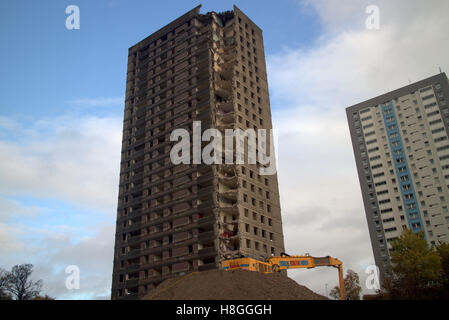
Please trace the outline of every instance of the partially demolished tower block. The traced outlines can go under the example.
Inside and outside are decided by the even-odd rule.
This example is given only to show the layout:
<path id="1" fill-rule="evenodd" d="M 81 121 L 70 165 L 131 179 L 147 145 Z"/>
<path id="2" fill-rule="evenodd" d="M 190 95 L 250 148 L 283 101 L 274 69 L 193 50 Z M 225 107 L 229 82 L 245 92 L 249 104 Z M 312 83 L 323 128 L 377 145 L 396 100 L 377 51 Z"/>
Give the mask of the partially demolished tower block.
<path id="1" fill-rule="evenodd" d="M 221 260 L 242 255 L 261 259 L 284 252 L 284 248 L 277 175 L 259 175 L 260 164 L 194 164 L 173 164 L 170 158 L 170 150 L 176 142 L 169 141 L 173 129 L 185 128 L 193 136 L 193 121 L 201 121 L 201 131 L 211 128 L 219 129 L 223 134 L 225 129 L 272 129 L 262 31 L 234 5 L 234 11 L 201 13 L 198 6 L 129 49 L 122 151 L 111 299 L 135 299 L 147 294 L 157 285 L 166 279 L 191 272 L 219 268 Z"/>

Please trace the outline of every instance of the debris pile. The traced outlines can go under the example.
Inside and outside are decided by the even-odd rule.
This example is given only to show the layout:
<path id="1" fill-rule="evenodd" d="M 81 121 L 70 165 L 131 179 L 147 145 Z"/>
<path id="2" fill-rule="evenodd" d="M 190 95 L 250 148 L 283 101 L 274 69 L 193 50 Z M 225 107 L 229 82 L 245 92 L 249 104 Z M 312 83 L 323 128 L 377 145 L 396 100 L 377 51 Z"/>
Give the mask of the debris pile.
<path id="1" fill-rule="evenodd" d="M 327 298 L 316 293 L 305 287 L 300 285 L 293 280 L 281 274 L 265 274 L 243 270 L 232 270 L 228 271 L 220 270 L 210 270 L 197 273 L 193 273 L 180 277 L 169 279 L 163 282 L 142 299 L 147 300 L 326 300 Z"/>

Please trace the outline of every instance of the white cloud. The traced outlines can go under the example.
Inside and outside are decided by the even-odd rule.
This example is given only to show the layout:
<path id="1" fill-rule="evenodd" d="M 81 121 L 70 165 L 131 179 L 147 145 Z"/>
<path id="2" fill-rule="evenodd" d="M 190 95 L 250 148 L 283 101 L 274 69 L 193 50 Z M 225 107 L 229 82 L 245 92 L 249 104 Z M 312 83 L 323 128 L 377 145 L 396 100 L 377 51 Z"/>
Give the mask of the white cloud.
<path id="1" fill-rule="evenodd" d="M 43 279 L 42 293 L 61 299 L 109 299 L 112 280 L 112 270 L 115 224 L 107 222 L 94 226 L 96 233 L 91 237 L 85 237 L 74 244 L 73 240 L 73 230 L 67 230 L 68 227 L 63 226 L 49 230 L 40 227 L 32 228 L 19 224 L 13 225 L 5 225 L 0 223 L 0 250 L 2 258 L 2 265 L 3 269 L 10 269 L 14 264 L 30 263 L 34 265 L 33 279 Z M 65 273 L 66 266 L 75 265 L 80 269 L 80 290 L 68 290 L 64 283 L 69 275 Z M 27 242 L 18 239 L 24 233 L 28 234 Z"/>
<path id="2" fill-rule="evenodd" d="M 415 81 L 437 73 L 439 65 L 446 71 L 449 67 L 447 56 L 448 45 L 445 32 L 449 27 L 449 20 L 444 17 L 449 8 L 449 3 L 445 1 L 433 1 L 431 5 L 422 1 L 409 1 L 405 2 L 393 1 L 365 1 L 367 3 L 376 3 L 380 8 L 382 22 L 380 30 L 368 30 L 364 28 L 365 6 L 363 1 L 331 1 L 312 1 L 309 5 L 314 5 L 322 17 L 327 33 L 323 34 L 315 47 L 306 49 L 292 48 L 269 58 L 270 72 L 269 77 L 273 100 L 285 103 L 289 101 L 304 103 L 319 102 L 325 108 L 333 106 L 342 107 L 408 84 L 408 80 Z M 352 12 L 362 12 L 358 16 Z M 361 20 L 363 23 L 354 23 Z"/>
<path id="3" fill-rule="evenodd" d="M 26 126 L 18 120 L 2 117 L 0 123 L 3 130 L 0 139 L 0 223 L 0 255 L 2 259 L 2 267 L 8 269 L 16 264 L 32 263 L 36 266 L 32 277 L 44 280 L 43 292 L 60 299 L 87 298 L 109 298 L 111 281 L 115 224 L 119 174 L 122 121 L 119 117 L 104 117 L 88 116 L 80 117 L 63 116 L 47 119 L 37 119 Z M 63 272 L 68 265 L 78 265 L 81 271 L 81 289 L 69 291 L 65 286 L 65 280 L 68 275 Z M 89 214 L 91 219 L 84 217 L 82 224 L 72 225 L 59 217 L 57 226 L 53 220 L 55 214 L 59 216 L 69 214 L 64 212 L 66 204 L 74 210 L 77 216 Z M 22 197 L 31 197 L 45 202 L 55 200 L 64 207 L 50 209 L 21 203 Z M 15 196 L 18 200 L 12 200 Z"/>
<path id="4" fill-rule="evenodd" d="M 14 226 L 0 222 L 0 251 L 2 255 L 3 264 L 7 260 L 3 260 L 6 254 L 18 252 L 22 252 L 26 249 L 26 245 L 16 239 L 16 236 L 22 231 L 16 226 Z M 0 268 L 4 268 L 4 265 L 0 265 Z"/>
<path id="5" fill-rule="evenodd" d="M 70 238 L 63 232 L 46 237 L 40 249 L 43 253 L 41 258 L 41 262 L 46 261 L 47 263 L 39 263 L 36 267 L 36 275 L 44 280 L 44 284 L 43 291 L 60 299 L 91 299 L 100 296 L 110 297 L 110 291 L 112 280 L 112 270 L 115 224 L 111 223 L 105 223 L 96 226 L 97 233 L 91 237 L 87 237 L 76 243 L 73 243 Z M 70 275 L 65 273 L 65 268 L 70 265 L 75 265 L 79 267 L 80 273 L 80 290 L 68 290 L 65 286 L 66 278 Z M 58 241 L 53 240 L 56 237 Z"/>
<path id="6" fill-rule="evenodd" d="M 115 215 L 116 202 L 118 191 L 121 137 L 121 118 L 101 118 L 93 117 L 73 118 L 62 117 L 50 119 L 42 119 L 34 122 L 24 130 L 17 130 L 11 131 L 11 136 L 15 136 L 14 140 L 0 139 L 0 181 L 0 192 L 8 196 L 27 195 L 42 198 L 53 198 L 70 202 L 76 205 L 82 205 L 101 209 Z"/>
<path id="7" fill-rule="evenodd" d="M 6 222 L 10 221 L 15 218 L 22 217 L 36 217 L 42 212 L 42 208 L 37 206 L 33 206 L 27 207 L 20 204 L 20 202 L 2 197 L 0 195 L 0 222 Z"/>
<path id="8" fill-rule="evenodd" d="M 345 112 L 346 107 L 408 84 L 409 80 L 417 81 L 437 73 L 439 65 L 445 70 L 449 70 L 449 44 L 446 40 L 446 32 L 449 28 L 449 20 L 444 17 L 449 10 L 449 3 L 445 1 L 424 2 L 420 1 L 395 2 L 389 1 L 324 1 L 303 1 L 302 5 L 315 7 L 321 19 L 325 32 L 312 48 L 289 48 L 268 58 L 268 72 L 275 128 L 279 129 L 279 180 L 286 249 L 293 253 L 309 253 L 313 255 L 331 255 L 340 258 L 346 267 L 359 272 L 362 284 L 365 280 L 364 267 L 374 262 L 368 232 Z M 337 284 L 337 273 L 326 270 L 297 270 L 289 273 L 299 282 L 320 293 L 325 293 L 325 284 L 329 283 L 328 290 Z M 368 4 L 379 5 L 382 27 L 377 31 L 365 29 L 365 9 Z"/>

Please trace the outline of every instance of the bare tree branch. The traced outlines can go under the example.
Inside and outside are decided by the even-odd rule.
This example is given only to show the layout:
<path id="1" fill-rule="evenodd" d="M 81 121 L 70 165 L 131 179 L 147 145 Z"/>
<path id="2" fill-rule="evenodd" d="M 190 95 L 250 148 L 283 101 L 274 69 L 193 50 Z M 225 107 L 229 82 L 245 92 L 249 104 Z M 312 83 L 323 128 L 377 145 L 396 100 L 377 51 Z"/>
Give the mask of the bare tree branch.
<path id="1" fill-rule="evenodd" d="M 6 272 L 6 278 L 4 286 L 6 291 L 10 293 L 18 300 L 29 300 L 40 294 L 42 286 L 42 280 L 35 281 L 35 282 L 30 279 L 30 277 L 33 271 L 33 264 L 23 264 L 14 266 L 10 272 Z"/>

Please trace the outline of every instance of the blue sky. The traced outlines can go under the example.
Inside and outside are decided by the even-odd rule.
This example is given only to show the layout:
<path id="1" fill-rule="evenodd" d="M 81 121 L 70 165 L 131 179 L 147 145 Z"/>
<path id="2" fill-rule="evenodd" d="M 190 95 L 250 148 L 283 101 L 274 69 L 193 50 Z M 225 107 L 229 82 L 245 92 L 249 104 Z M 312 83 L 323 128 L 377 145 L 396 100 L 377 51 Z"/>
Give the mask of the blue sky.
<path id="1" fill-rule="evenodd" d="M 22 1 L 3 1 L 0 5 L 2 17 L 0 22 L 2 46 L 11 50 L 2 50 L 0 68 L 6 77 L 2 77 L 0 85 L 6 99 L 2 103 L 2 113 L 8 115 L 18 115 L 37 116 L 66 112 L 68 107 L 74 107 L 66 102 L 91 97 L 122 97 L 125 89 L 125 80 L 128 48 L 177 17 L 196 6 L 201 1 L 124 1 L 112 0 L 80 1 Z M 251 17 L 264 31 L 267 54 L 275 53 L 285 44 L 296 46 L 307 46 L 319 32 L 320 26 L 312 9 L 300 10 L 299 2 L 283 0 L 276 5 L 269 1 L 258 1 L 256 7 L 252 1 L 243 1 L 237 5 L 245 12 L 251 12 Z M 80 9 L 81 30 L 66 30 L 65 25 L 65 8 L 71 4 L 77 4 Z M 206 1 L 202 8 L 203 12 L 211 10 L 219 11 L 232 9 L 233 1 Z M 121 112 L 121 108 L 117 108 L 117 112 Z"/>
<path id="2" fill-rule="evenodd" d="M 89 0 L 83 1 L 0 1 L 0 36 L 2 43 L 0 54 L 0 179 L 0 267 L 9 269 L 16 264 L 30 262 L 36 265 L 35 277 L 44 279 L 44 292 L 61 299 L 107 299 L 110 293 L 126 71 L 128 48 L 202 2 L 198 1 Z M 442 67 L 445 72 L 449 69 L 449 45 L 445 36 L 449 23 L 444 15 L 449 9 L 447 0 L 434 0 L 431 6 L 417 0 L 399 3 L 385 0 L 307 0 L 247 1 L 204 1 L 201 12 L 231 10 L 234 3 L 263 29 L 274 128 L 279 130 L 278 173 L 286 250 L 296 254 L 331 255 L 341 258 L 347 268 L 355 269 L 364 280 L 364 268 L 373 261 L 344 111 L 345 107 L 434 74 Z M 330 288 L 337 283 L 335 274 L 325 269 L 290 273 L 295 280 L 323 294 L 326 282 Z M 71 291 L 64 287 L 67 265 L 79 265 L 81 272 L 81 290 Z M 366 6 L 372 4 L 380 7 L 381 29 L 372 31 L 365 28 Z M 67 30 L 65 8 L 73 3 L 80 8 L 80 30 Z"/>

